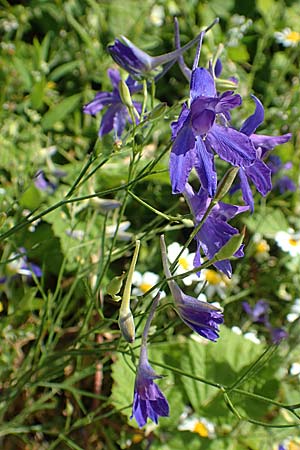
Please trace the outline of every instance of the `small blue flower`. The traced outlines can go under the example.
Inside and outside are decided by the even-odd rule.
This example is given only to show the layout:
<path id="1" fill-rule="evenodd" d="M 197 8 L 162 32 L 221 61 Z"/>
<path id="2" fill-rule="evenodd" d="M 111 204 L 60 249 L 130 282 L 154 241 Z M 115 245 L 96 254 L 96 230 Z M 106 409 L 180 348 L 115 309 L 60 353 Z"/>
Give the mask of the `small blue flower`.
<path id="1" fill-rule="evenodd" d="M 51 194 L 54 193 L 57 187 L 57 185 L 47 179 L 43 170 L 39 170 L 35 175 L 34 179 L 34 183 L 35 185 L 39 190 L 47 192 Z"/>
<path id="2" fill-rule="evenodd" d="M 269 305 L 267 301 L 261 299 L 261 300 L 257 301 L 253 308 L 250 306 L 248 302 L 243 302 L 242 304 L 244 311 L 248 314 L 251 321 L 254 322 L 261 323 L 265 325 L 269 325 Z"/>
<path id="3" fill-rule="evenodd" d="M 281 158 L 276 155 L 270 155 L 268 158 L 267 165 L 271 170 L 272 176 L 277 178 L 274 184 L 274 189 L 278 189 L 281 194 L 287 191 L 296 192 L 297 187 L 293 180 L 287 175 L 279 176 L 282 171 L 284 172 L 292 169 L 292 163 L 289 161 L 285 163 L 282 163 Z"/>
<path id="4" fill-rule="evenodd" d="M 206 219 L 201 228 L 196 235 L 197 249 L 196 255 L 194 261 L 194 266 L 199 267 L 201 263 L 200 250 L 202 249 L 207 258 L 212 259 L 217 252 L 230 240 L 232 236 L 240 232 L 226 222 L 239 214 L 248 210 L 249 206 L 239 206 L 228 204 L 221 202 L 217 202 Z M 199 224 L 212 200 L 209 196 L 207 191 L 201 188 L 198 193 L 195 193 L 192 187 L 187 183 L 183 193 L 193 215 L 194 219 L 195 227 Z M 229 260 L 214 262 L 214 266 L 230 278 L 232 274 L 232 268 Z M 233 256 L 238 257 L 244 256 L 243 243 Z"/>
<path id="5" fill-rule="evenodd" d="M 174 301 L 176 311 L 183 322 L 194 331 L 203 337 L 212 341 L 216 341 L 219 336 L 219 325 L 223 323 L 224 319 L 221 310 L 210 304 L 185 294 L 180 288 L 174 280 L 168 280 L 168 284 Z M 165 274 L 167 278 L 171 278 L 171 274 L 168 266 L 166 248 L 163 236 L 161 236 L 161 246 L 162 260 Z"/>
<path id="6" fill-rule="evenodd" d="M 105 91 L 97 93 L 93 100 L 91 102 L 84 106 L 83 111 L 86 114 L 94 115 L 107 106 L 107 110 L 102 118 L 99 131 L 99 136 L 101 137 L 113 130 L 115 134 L 116 138 L 120 138 L 125 128 L 127 122 L 131 122 L 127 107 L 122 102 L 119 91 L 119 82 L 121 81 L 121 77 L 119 71 L 115 69 L 108 69 L 108 75 L 111 81 L 113 88 L 113 92 L 107 92 Z M 131 94 L 139 91 L 143 87 L 137 84 L 131 77 L 127 77 L 126 83 Z M 132 102 L 135 108 L 140 114 L 142 106 L 139 102 Z"/>
<path id="7" fill-rule="evenodd" d="M 159 416 L 165 417 L 169 415 L 169 405 L 164 395 L 154 381 L 156 379 L 161 378 L 161 376 L 157 375 L 150 365 L 148 361 L 146 346 L 142 346 L 135 384 L 134 393 L 134 398 L 131 418 L 134 416 L 140 428 L 146 424 L 148 417 L 157 424 Z"/>
<path id="8" fill-rule="evenodd" d="M 42 275 L 42 270 L 38 265 L 34 263 L 29 261 L 26 252 L 25 248 L 20 247 L 18 253 L 14 253 L 10 255 L 9 260 L 7 264 L 7 273 L 8 275 L 1 278 L 1 283 L 6 282 L 9 278 L 13 278 L 19 275 L 25 276 L 29 279 L 33 278 L 33 273 L 39 279 Z"/>
<path id="9" fill-rule="evenodd" d="M 272 328 L 271 326 L 270 331 L 271 339 L 272 343 L 277 344 L 277 345 L 283 340 L 288 338 L 288 333 L 282 328 Z"/>

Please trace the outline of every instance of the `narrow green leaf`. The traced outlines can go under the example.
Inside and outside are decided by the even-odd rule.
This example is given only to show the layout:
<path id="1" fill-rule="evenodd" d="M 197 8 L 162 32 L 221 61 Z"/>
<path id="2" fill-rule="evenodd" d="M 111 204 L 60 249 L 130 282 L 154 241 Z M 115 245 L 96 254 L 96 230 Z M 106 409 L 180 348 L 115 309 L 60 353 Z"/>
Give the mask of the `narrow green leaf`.
<path id="1" fill-rule="evenodd" d="M 80 61 L 72 61 L 62 64 L 54 69 L 53 70 L 50 74 L 49 76 L 49 80 L 54 81 L 56 81 L 67 74 L 73 72 L 76 68 L 80 66 Z"/>
<path id="2" fill-rule="evenodd" d="M 54 124 L 59 121 L 63 121 L 78 105 L 82 94 L 75 94 L 74 96 L 68 97 L 61 102 L 50 109 L 46 112 L 41 121 L 43 129 L 47 130 L 51 129 Z"/>

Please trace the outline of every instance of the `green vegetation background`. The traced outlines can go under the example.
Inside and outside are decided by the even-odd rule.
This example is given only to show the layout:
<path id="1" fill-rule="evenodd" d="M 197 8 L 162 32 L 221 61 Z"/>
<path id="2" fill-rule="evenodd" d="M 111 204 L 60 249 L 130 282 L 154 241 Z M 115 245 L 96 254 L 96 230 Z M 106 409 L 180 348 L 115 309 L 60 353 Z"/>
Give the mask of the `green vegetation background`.
<path id="1" fill-rule="evenodd" d="M 286 48 L 276 42 L 273 33 L 288 27 L 299 32 L 300 5 L 298 1 L 257 0 L 253 1 L 216 0 L 208 1 L 106 1 L 86 0 L 8 2 L 1 0 L 0 19 L 1 50 L 0 67 L 0 148 L 1 276 L 6 278 L 1 285 L 0 340 L 0 448 L 4 450 L 59 449 L 148 449 L 179 450 L 188 443 L 190 450 L 267 450 L 275 448 L 286 439 L 292 439 L 299 450 L 299 419 L 291 405 L 299 404 L 299 378 L 289 375 L 289 366 L 299 360 L 299 320 L 288 326 L 289 339 L 279 347 L 269 346 L 265 330 L 256 327 L 262 342 L 258 346 L 229 330 L 234 324 L 246 331 L 249 327 L 241 306 L 242 299 L 253 303 L 262 297 L 270 301 L 273 325 L 287 326 L 286 317 L 293 300 L 299 297 L 300 261 L 281 252 L 274 243 L 275 232 L 291 227 L 299 231 L 299 192 L 281 194 L 274 190 L 266 200 L 257 199 L 255 215 L 242 218 L 248 229 L 246 258 L 235 265 L 240 282 L 234 292 L 228 291 L 224 303 L 226 325 L 217 344 L 201 345 L 190 337 L 190 332 L 177 319 L 165 300 L 157 315 L 150 343 L 151 360 L 156 371 L 167 376 L 159 382 L 170 403 L 171 417 L 161 420 L 159 426 L 138 430 L 134 420 L 130 420 L 135 366 L 144 314 L 150 303 L 149 297 L 134 299 L 138 338 L 132 349 L 120 338 L 117 323 L 119 305 L 106 295 L 105 287 L 112 278 L 128 269 L 136 236 L 143 242 L 137 270 L 142 273 L 148 270 L 162 274 L 159 256 L 158 234 L 164 231 L 169 243 L 176 241 L 184 244 L 191 230 L 179 218 L 188 216 L 187 206 L 178 198 L 171 195 L 167 169 L 171 122 L 179 112 L 178 102 L 188 96 L 188 84 L 176 66 L 157 84 L 155 104 L 167 102 L 167 113 L 150 124 L 142 139 L 133 143 L 129 133 L 121 144 L 108 135 L 100 142 L 97 137 L 100 118 L 83 115 L 82 108 L 100 90 L 111 90 L 106 70 L 114 65 L 105 48 L 121 33 L 153 56 L 173 49 L 173 16 L 178 16 L 183 43 L 187 42 L 218 16 L 221 22 L 205 38 L 201 62 L 204 66 L 222 42 L 225 47 L 221 57 L 224 68 L 224 78 L 234 75 L 240 79 L 239 91 L 244 98 L 244 110 L 232 116 L 237 126 L 253 111 L 252 92 L 261 99 L 266 109 L 265 121 L 259 132 L 272 135 L 293 132 L 293 140 L 276 150 L 283 162 L 292 161 L 294 167 L 289 174 L 297 183 L 299 172 L 299 46 Z M 178 430 L 180 416 L 188 404 L 198 417 L 205 417 L 216 426 L 216 438 L 208 439 L 191 432 Z M 10 264 L 21 247 L 28 258 L 41 267 L 44 276 L 31 280 L 14 276 Z M 125 190 L 132 145 L 138 145 L 143 155 L 136 169 L 131 187 L 139 202 Z M 254 259 L 253 237 L 258 231 L 271 247 L 269 260 L 259 263 Z M 49 181 L 57 182 L 56 170 L 63 172 L 56 190 L 44 193 L 33 183 L 38 170 L 43 170 Z M 111 211 L 99 198 L 119 202 L 120 207 Z M 177 223 L 155 213 L 151 206 L 167 215 L 178 216 Z M 194 53 L 190 50 L 185 59 L 191 65 Z"/>

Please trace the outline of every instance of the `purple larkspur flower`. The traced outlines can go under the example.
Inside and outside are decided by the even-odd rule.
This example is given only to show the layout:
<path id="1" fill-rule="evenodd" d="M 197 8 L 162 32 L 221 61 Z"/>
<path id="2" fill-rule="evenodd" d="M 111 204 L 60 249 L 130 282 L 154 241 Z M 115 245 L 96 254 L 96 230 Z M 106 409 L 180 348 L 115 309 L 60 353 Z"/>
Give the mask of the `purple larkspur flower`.
<path id="1" fill-rule="evenodd" d="M 163 378 L 161 376 L 157 375 L 148 362 L 147 351 L 146 346 L 142 346 L 140 355 L 139 364 L 135 381 L 134 398 L 131 418 L 134 416 L 140 428 L 144 426 L 149 418 L 157 424 L 160 416 L 164 417 L 169 416 L 169 406 L 165 397 L 157 385 L 154 381 L 156 379 Z"/>
<path id="2" fill-rule="evenodd" d="M 192 69 L 190 87 L 190 107 L 184 104 L 178 119 L 171 124 L 173 145 L 170 157 L 170 175 L 173 194 L 183 192 L 192 168 L 195 167 L 203 188 L 207 190 L 211 198 L 216 194 L 217 177 L 214 162 L 214 151 L 224 160 L 237 167 L 248 167 L 256 160 L 256 151 L 248 136 L 228 126 L 227 122 L 230 118 L 230 110 L 241 104 L 241 97 L 231 91 L 227 91 L 222 94 L 217 93 L 214 79 L 210 72 L 202 67 Z M 226 123 L 225 127 L 222 123 Z"/>
<path id="3" fill-rule="evenodd" d="M 291 178 L 286 175 L 284 175 L 278 179 L 275 183 L 274 185 L 274 189 L 278 189 L 281 194 L 288 191 L 295 192 L 297 188 L 296 184 L 294 182 Z"/>
<path id="4" fill-rule="evenodd" d="M 108 69 L 108 75 L 111 81 L 113 88 L 113 92 L 98 92 L 91 102 L 84 106 L 83 111 L 86 114 L 94 115 L 106 107 L 108 108 L 102 118 L 99 130 L 99 136 L 101 137 L 106 134 L 107 134 L 112 130 L 114 130 L 116 137 L 120 138 L 125 128 L 127 122 L 132 122 L 126 106 L 122 102 L 119 91 L 119 82 L 121 81 L 121 77 L 119 71 L 115 69 Z M 131 77 L 127 77 L 126 83 L 131 95 L 141 89 L 141 85 L 138 85 Z M 141 103 L 133 101 L 133 105 L 140 114 L 142 108 Z"/>
<path id="5" fill-rule="evenodd" d="M 164 395 L 154 381 L 156 379 L 162 378 L 162 376 L 157 375 L 148 362 L 147 347 L 147 338 L 153 316 L 160 299 L 160 294 L 159 292 L 153 300 L 147 321 L 142 334 L 142 343 L 140 353 L 139 363 L 136 376 L 134 390 L 134 397 L 131 418 L 135 417 L 139 427 L 144 426 L 149 418 L 157 424 L 160 416 L 164 417 L 169 416 L 169 405 Z"/>
<path id="6" fill-rule="evenodd" d="M 214 342 L 219 338 L 219 325 L 224 322 L 222 311 L 216 307 L 206 302 L 185 294 L 180 288 L 174 280 L 167 280 L 174 302 L 176 311 L 183 322 L 194 331 L 203 337 Z M 165 274 L 167 278 L 171 278 L 171 274 L 168 265 L 166 248 L 164 240 L 162 235 L 161 240 L 161 246 L 162 260 Z"/>
<path id="7" fill-rule="evenodd" d="M 251 321 L 254 322 L 261 323 L 265 325 L 269 325 L 269 318 L 268 320 L 269 312 L 269 306 L 268 302 L 262 299 L 257 301 L 255 305 L 252 308 L 248 302 L 243 302 L 242 305 L 244 310 L 248 315 Z"/>
<path id="8" fill-rule="evenodd" d="M 56 190 L 57 186 L 55 183 L 53 183 L 46 178 L 45 173 L 43 170 L 39 170 L 35 175 L 34 179 L 34 183 L 35 185 L 39 190 L 47 192 L 51 194 L 52 193 Z"/>
<path id="9" fill-rule="evenodd" d="M 292 161 L 285 162 L 287 163 L 282 163 L 281 158 L 277 155 L 269 155 L 267 162 L 267 164 L 271 171 L 273 177 L 277 178 L 274 184 L 274 189 L 278 189 L 281 194 L 287 191 L 291 191 L 292 192 L 296 191 L 297 187 L 293 180 L 287 175 L 279 176 L 280 172 L 284 171 L 288 171 L 292 169 Z"/>
<path id="10" fill-rule="evenodd" d="M 257 301 L 252 308 L 248 302 L 243 302 L 242 305 L 244 310 L 248 315 L 251 321 L 255 323 L 259 323 L 265 326 L 268 331 L 270 335 L 271 342 L 278 345 L 282 340 L 287 338 L 288 334 L 283 328 L 277 327 L 273 327 L 269 321 L 269 317 L 270 307 L 268 302 L 262 299 Z"/>
<path id="11" fill-rule="evenodd" d="M 168 68 L 170 68 L 172 64 L 176 62 L 180 55 L 199 41 L 204 33 L 210 29 L 214 24 L 218 22 L 217 18 L 207 29 L 203 31 L 192 40 L 182 47 L 171 52 L 159 56 L 153 57 L 136 46 L 128 39 L 122 35 L 120 39 L 115 40 L 114 44 L 107 47 L 108 51 L 116 63 L 134 77 L 137 78 L 145 78 L 153 75 L 158 68 L 168 63 Z"/>
<path id="12" fill-rule="evenodd" d="M 25 248 L 20 248 L 18 253 L 14 253 L 9 257 L 10 261 L 7 265 L 8 270 L 11 275 L 22 275 L 31 278 L 33 274 L 39 278 L 42 276 L 42 270 L 38 265 L 34 263 L 29 261 L 26 252 Z"/>
<path id="13" fill-rule="evenodd" d="M 272 343 L 277 344 L 278 344 L 283 340 L 288 338 L 288 334 L 284 329 L 279 327 L 273 328 L 271 327 L 270 331 L 271 339 Z"/>
<path id="14" fill-rule="evenodd" d="M 259 135 L 255 134 L 256 129 L 264 121 L 264 109 L 262 104 L 259 99 L 252 95 L 252 97 L 255 102 L 255 110 L 253 114 L 246 119 L 239 131 L 249 137 L 257 152 L 257 158 L 252 164 L 239 170 L 240 186 L 245 204 L 249 205 L 252 213 L 254 209 L 254 201 L 253 196 L 248 179 L 252 181 L 258 191 L 262 196 L 266 196 L 268 192 L 272 189 L 271 174 L 271 169 L 263 160 L 267 155 L 268 152 L 278 145 L 288 141 L 291 137 L 291 134 L 287 134 L 280 136 L 275 136 Z"/>
<path id="15" fill-rule="evenodd" d="M 194 266 L 199 267 L 201 263 L 200 250 L 202 249 L 207 258 L 212 259 L 214 256 L 234 235 L 240 232 L 226 222 L 237 215 L 248 210 L 250 206 L 240 206 L 228 204 L 221 202 L 217 202 L 212 208 L 205 221 L 195 237 L 197 244 L 197 249 L 194 261 Z M 212 200 L 205 189 L 201 188 L 198 193 L 195 193 L 192 187 L 187 183 L 183 193 L 193 215 L 194 219 L 195 227 L 200 223 L 204 215 Z M 230 278 L 232 274 L 232 268 L 229 260 L 214 262 L 214 266 L 225 274 Z M 243 247 L 243 243 L 238 250 L 233 255 L 238 258 L 244 256 Z"/>

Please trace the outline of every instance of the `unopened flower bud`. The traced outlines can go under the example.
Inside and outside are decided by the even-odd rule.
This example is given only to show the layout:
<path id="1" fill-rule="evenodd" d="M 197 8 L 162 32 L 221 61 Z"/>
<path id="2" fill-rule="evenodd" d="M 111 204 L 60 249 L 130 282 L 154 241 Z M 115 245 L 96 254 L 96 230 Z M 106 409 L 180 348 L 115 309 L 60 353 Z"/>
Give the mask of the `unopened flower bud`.
<path id="1" fill-rule="evenodd" d="M 219 91 L 226 90 L 230 90 L 235 89 L 238 87 L 238 83 L 236 80 L 224 79 L 217 78 L 215 79 L 217 90 Z"/>
<path id="2" fill-rule="evenodd" d="M 125 340 L 130 343 L 133 343 L 135 339 L 135 326 L 133 316 L 130 309 L 126 310 L 128 311 L 124 311 L 120 310 L 120 313 L 118 321 L 119 327 L 122 334 Z"/>
<path id="3" fill-rule="evenodd" d="M 242 232 L 243 233 L 233 235 L 229 241 L 215 254 L 214 259 L 218 261 L 224 260 L 229 258 L 235 254 L 238 251 L 242 244 L 245 236 L 245 227 Z"/>
<path id="4" fill-rule="evenodd" d="M 218 185 L 216 194 L 213 201 L 217 202 L 221 200 L 227 193 L 231 187 L 239 170 L 240 169 L 236 167 L 232 167 L 227 171 Z"/>
<path id="5" fill-rule="evenodd" d="M 167 108 L 167 103 L 161 103 L 154 107 L 155 108 L 151 111 L 150 111 L 147 117 L 148 120 L 154 120 L 162 116 L 165 112 Z"/>
<path id="6" fill-rule="evenodd" d="M 130 308 L 130 300 L 131 290 L 133 275 L 135 268 L 139 252 L 140 245 L 140 241 L 137 239 L 134 253 L 128 273 L 124 289 L 120 310 L 118 323 L 123 336 L 129 343 L 133 343 L 135 339 L 135 329 L 133 317 Z"/>
<path id="7" fill-rule="evenodd" d="M 125 81 L 124 80 L 120 80 L 119 85 L 119 91 L 121 99 L 123 104 L 129 108 L 133 108 L 133 105 L 131 96 L 130 91 Z"/>

